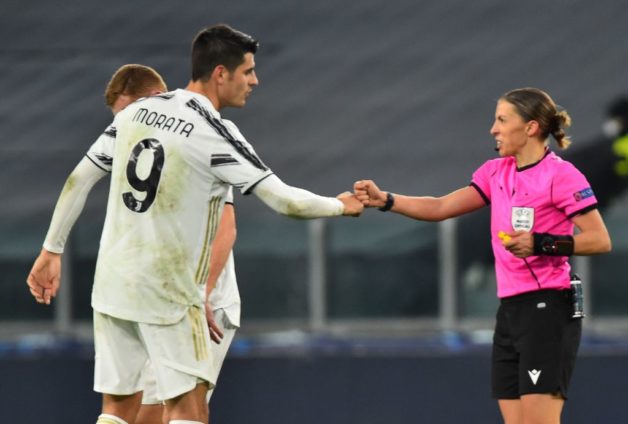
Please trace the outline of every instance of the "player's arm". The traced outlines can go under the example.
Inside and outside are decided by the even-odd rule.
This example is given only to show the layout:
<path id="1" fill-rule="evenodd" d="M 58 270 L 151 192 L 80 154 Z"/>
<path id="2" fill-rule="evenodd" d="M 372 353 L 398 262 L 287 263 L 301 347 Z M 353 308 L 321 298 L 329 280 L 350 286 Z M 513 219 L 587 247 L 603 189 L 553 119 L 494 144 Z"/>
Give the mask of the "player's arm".
<path id="1" fill-rule="evenodd" d="M 97 181 L 98 181 L 108 173 L 94 165 L 88 158 L 83 158 L 68 177 L 57 202 L 48 232 L 45 239 L 41 253 L 35 261 L 27 279 L 31 293 L 39 303 L 49 304 L 52 297 L 56 296 L 59 285 L 61 269 L 61 256 L 69 233 L 81 212 L 83 208 L 88 194 Z"/>
<path id="2" fill-rule="evenodd" d="M 460 189 L 441 197 L 417 197 L 394 194 L 383 191 L 371 180 L 361 180 L 354 183 L 354 191 L 358 199 L 367 207 L 374 207 L 383 208 L 418 220 L 429 221 L 439 221 L 465 214 L 486 206 L 485 201 L 475 188 L 469 186 Z"/>
<path id="3" fill-rule="evenodd" d="M 211 338 L 218 344 L 224 335 L 214 320 L 212 306 L 209 300 L 212 291 L 215 287 L 216 283 L 224 268 L 235 243 L 237 231 L 236 228 L 235 213 L 233 204 L 227 203 L 224 206 L 222 216 L 214 239 L 212 243 L 212 248 L 210 256 L 209 273 L 206 284 L 204 301 L 207 320 L 209 325 Z"/>
<path id="4" fill-rule="evenodd" d="M 266 204 L 277 212 L 291 217 L 300 218 L 312 218 L 327 217 L 343 215 L 357 216 L 362 212 L 363 206 L 352 193 L 342 193 L 336 198 L 320 196 L 303 189 L 287 185 L 275 175 L 269 175 L 255 186 L 252 192 Z"/>
<path id="5" fill-rule="evenodd" d="M 224 206 L 222 216 L 214 239 L 212 243 L 212 248 L 210 256 L 209 273 L 206 286 L 205 297 L 205 302 L 208 302 L 211 292 L 215 287 L 218 278 L 222 272 L 232 250 L 236 240 L 237 233 L 235 215 L 234 205 L 227 202 Z"/>

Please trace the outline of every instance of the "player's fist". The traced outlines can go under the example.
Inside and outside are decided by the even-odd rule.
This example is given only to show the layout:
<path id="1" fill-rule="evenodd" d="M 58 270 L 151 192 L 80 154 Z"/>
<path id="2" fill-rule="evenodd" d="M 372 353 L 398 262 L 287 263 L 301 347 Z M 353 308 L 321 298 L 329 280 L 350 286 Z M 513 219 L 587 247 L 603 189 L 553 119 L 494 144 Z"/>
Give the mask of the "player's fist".
<path id="1" fill-rule="evenodd" d="M 353 193 L 349 192 L 343 192 L 336 197 L 343 203 L 344 207 L 343 216 L 351 216 L 358 217 L 362 212 L 365 206 L 357 198 Z"/>

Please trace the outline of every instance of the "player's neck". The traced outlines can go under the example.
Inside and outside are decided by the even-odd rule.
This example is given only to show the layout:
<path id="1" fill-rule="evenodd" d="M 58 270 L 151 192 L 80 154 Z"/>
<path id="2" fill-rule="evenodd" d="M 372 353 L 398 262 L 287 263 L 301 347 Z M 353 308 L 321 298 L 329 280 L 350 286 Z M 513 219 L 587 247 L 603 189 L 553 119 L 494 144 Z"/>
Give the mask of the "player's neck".
<path id="1" fill-rule="evenodd" d="M 190 81 L 185 89 L 192 92 L 203 95 L 208 98 L 216 110 L 219 111 L 221 107 L 216 91 L 209 82 L 204 82 L 200 80 L 196 81 Z"/>

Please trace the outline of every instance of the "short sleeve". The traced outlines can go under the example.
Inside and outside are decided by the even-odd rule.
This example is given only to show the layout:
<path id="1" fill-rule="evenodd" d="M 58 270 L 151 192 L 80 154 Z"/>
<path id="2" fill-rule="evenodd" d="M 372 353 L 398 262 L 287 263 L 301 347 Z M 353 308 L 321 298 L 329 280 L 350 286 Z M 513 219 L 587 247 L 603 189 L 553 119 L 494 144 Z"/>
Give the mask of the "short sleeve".
<path id="1" fill-rule="evenodd" d="M 244 194 L 249 194 L 254 187 L 261 181 L 273 173 L 262 161 L 258 156 L 251 145 L 247 142 L 235 126 L 230 121 L 222 120 L 215 123 L 222 126 L 220 132 L 226 142 L 221 144 L 221 147 L 212 153 L 211 158 L 211 170 L 214 175 L 221 180 L 237 188 Z"/>
<path id="2" fill-rule="evenodd" d="M 473 173 L 471 183 L 470 185 L 476 189 L 482 197 L 488 206 L 491 202 L 491 188 L 490 181 L 492 177 L 495 173 L 495 161 L 487 161 L 479 168 Z"/>
<path id="3" fill-rule="evenodd" d="M 585 176 L 574 166 L 568 162 L 562 162 L 560 167 L 554 176 L 552 184 L 552 200 L 555 206 L 566 214 L 570 218 L 576 215 L 580 214 L 597 207 L 597 200 L 591 187 Z"/>
<path id="4" fill-rule="evenodd" d="M 225 203 L 232 204 L 234 203 L 233 194 L 233 188 L 231 187 L 230 186 L 225 197 Z"/>
<path id="5" fill-rule="evenodd" d="M 112 166 L 116 135 L 116 128 L 112 125 L 110 125 L 91 146 L 85 156 L 98 167 L 109 173 L 111 172 Z"/>

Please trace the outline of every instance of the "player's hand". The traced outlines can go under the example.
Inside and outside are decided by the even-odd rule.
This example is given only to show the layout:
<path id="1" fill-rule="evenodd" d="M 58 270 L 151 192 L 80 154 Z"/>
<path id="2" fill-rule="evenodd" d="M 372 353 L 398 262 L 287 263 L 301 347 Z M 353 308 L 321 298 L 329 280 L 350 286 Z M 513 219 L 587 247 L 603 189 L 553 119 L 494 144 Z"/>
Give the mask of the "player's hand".
<path id="1" fill-rule="evenodd" d="M 31 294 L 35 299 L 39 303 L 48 305 L 56 295 L 60 285 L 61 265 L 61 254 L 53 253 L 43 249 L 35 261 L 29 274 L 26 280 Z"/>
<path id="2" fill-rule="evenodd" d="M 208 300 L 205 304 L 205 309 L 206 319 L 208 324 L 211 340 L 218 344 L 220 344 L 223 337 L 223 334 L 220 328 L 215 321 L 213 312 L 213 308 L 210 302 Z"/>
<path id="3" fill-rule="evenodd" d="M 357 199 L 353 193 L 349 192 L 343 192 L 336 197 L 344 204 L 344 208 L 343 215 L 348 216 L 359 217 L 363 211 L 364 207 L 362 203 Z"/>
<path id="4" fill-rule="evenodd" d="M 374 181 L 370 180 L 359 180 L 354 183 L 354 193 L 357 199 L 366 207 L 383 207 L 386 202 L 386 192 L 381 191 Z"/>
<path id="5" fill-rule="evenodd" d="M 516 231 L 512 233 L 506 233 L 501 230 L 498 236 L 502 242 L 503 246 L 515 256 L 521 258 L 525 258 L 533 255 L 533 237 L 532 233 L 524 231 Z"/>

